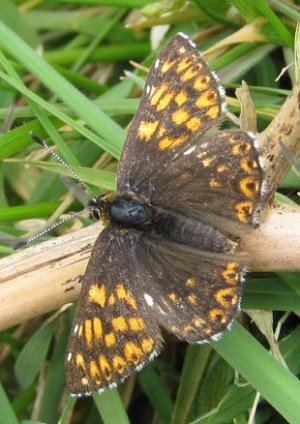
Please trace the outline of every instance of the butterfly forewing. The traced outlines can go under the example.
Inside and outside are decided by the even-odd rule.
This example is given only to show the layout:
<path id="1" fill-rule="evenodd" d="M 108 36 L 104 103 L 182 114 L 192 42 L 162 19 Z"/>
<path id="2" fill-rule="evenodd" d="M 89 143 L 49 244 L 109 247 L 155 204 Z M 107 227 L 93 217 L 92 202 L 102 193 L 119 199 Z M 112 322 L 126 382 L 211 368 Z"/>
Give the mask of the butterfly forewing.
<path id="1" fill-rule="evenodd" d="M 140 234 L 122 234 L 118 228 L 108 227 L 99 235 L 92 253 L 82 284 L 82 289 L 69 340 L 65 362 L 67 381 L 70 392 L 74 395 L 89 394 L 93 391 L 101 391 L 106 388 L 115 386 L 119 382 L 151 360 L 159 352 L 161 343 L 161 336 L 155 320 L 147 312 L 147 307 L 139 289 L 141 280 L 146 277 L 141 275 L 132 258 Z"/>
<path id="2" fill-rule="evenodd" d="M 132 190 L 144 194 L 147 199 L 153 190 L 152 178 L 158 175 L 174 157 L 188 147 L 196 134 L 203 133 L 214 125 L 222 114 L 223 94 L 216 77 L 209 69 L 207 64 L 200 55 L 191 41 L 181 34 L 176 34 L 160 53 L 149 71 L 141 101 L 137 112 L 130 126 L 118 169 L 117 186 L 119 191 Z"/>

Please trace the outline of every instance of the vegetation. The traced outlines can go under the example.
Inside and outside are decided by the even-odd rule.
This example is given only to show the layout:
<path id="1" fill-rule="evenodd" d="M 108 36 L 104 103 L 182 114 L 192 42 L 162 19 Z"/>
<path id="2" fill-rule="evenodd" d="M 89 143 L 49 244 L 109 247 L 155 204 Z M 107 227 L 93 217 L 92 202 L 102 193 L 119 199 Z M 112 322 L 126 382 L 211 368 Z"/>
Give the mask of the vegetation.
<path id="1" fill-rule="evenodd" d="M 299 2 L 230 0 L 223 2 L 217 0 L 171 1 L 154 2 L 147 0 L 80 0 L 43 1 L 6 0 L 0 18 L 0 115 L 2 130 L 0 138 L 0 253 L 4 258 L 15 253 L 12 246 L 19 237 L 40 230 L 69 211 L 78 210 L 82 207 L 59 178 L 67 171 L 30 138 L 29 131 L 34 132 L 51 144 L 91 187 L 95 194 L 114 187 L 116 166 L 122 147 L 127 127 L 137 107 L 146 72 L 132 69 L 131 60 L 149 67 L 158 51 L 157 44 L 180 30 L 192 36 L 225 87 L 230 112 L 239 115 L 240 107 L 234 91 L 243 80 L 247 82 L 256 111 L 258 131 L 263 131 L 277 114 L 297 79 L 299 70 L 298 51 L 294 49 L 294 38 L 300 17 Z M 252 314 L 243 313 L 230 332 L 226 332 L 221 340 L 207 345 L 185 345 L 168 334 L 162 355 L 115 390 L 79 400 L 71 399 L 66 391 L 63 367 L 65 350 L 73 314 L 73 307 L 57 311 L 23 322 L 20 309 L 20 324 L 11 328 L 1 324 L 0 375 L 0 423 L 13 424 L 18 422 L 69 423 L 185 423 L 299 423 L 300 399 L 300 384 L 297 378 L 300 371 L 300 337 L 299 314 L 300 306 L 299 273 L 285 272 L 248 274 L 241 307 Z M 281 200 L 298 205 L 299 177 L 291 170 L 278 187 Z M 74 223 L 70 221 L 56 229 L 55 235 L 67 232 Z M 8 310 L 0 295 L 1 309 Z M 124 75 L 124 69 L 131 69 L 133 73 Z"/>

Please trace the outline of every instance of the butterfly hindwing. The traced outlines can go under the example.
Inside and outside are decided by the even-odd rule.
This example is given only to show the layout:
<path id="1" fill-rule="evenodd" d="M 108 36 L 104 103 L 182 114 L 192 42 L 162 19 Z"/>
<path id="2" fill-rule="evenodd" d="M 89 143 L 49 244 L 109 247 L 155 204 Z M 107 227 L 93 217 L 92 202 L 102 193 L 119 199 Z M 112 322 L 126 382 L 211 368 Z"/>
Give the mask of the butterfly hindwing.
<path id="1" fill-rule="evenodd" d="M 150 284 L 146 285 L 142 283 L 143 295 L 149 307 L 148 312 L 159 325 L 165 328 L 182 340 L 192 343 L 199 343 L 216 338 L 225 330 L 237 314 L 241 295 L 241 284 L 244 272 L 244 266 L 231 254 L 220 254 L 213 252 L 205 252 L 183 244 L 155 238 L 153 239 L 145 237 L 138 253 L 139 262 L 144 269 L 144 275 L 149 275 Z"/>
<path id="2" fill-rule="evenodd" d="M 260 201 L 263 188 L 263 171 L 254 136 L 241 130 L 223 130 L 207 136 L 197 138 L 192 145 L 181 154 L 174 157 L 158 176 L 154 175 L 152 179 L 153 189 L 150 199 L 151 203 L 175 211 L 182 211 L 206 220 L 209 215 L 209 222 L 215 223 L 222 218 L 241 224 L 253 225 L 256 221 L 260 206 Z"/>

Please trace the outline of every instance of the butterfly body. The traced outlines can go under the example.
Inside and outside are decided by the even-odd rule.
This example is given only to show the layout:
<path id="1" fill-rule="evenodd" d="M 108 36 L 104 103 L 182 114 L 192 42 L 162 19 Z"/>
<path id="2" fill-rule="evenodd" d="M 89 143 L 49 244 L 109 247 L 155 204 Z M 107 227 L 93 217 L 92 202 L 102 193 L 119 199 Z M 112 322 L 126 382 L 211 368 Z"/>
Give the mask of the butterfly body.
<path id="1" fill-rule="evenodd" d="M 110 193 L 89 202 L 94 216 L 103 220 L 106 226 L 99 235 L 92 252 L 82 283 L 82 289 L 69 340 L 65 364 L 68 387 L 73 395 L 79 396 L 114 387 L 135 371 L 139 370 L 159 353 L 162 345 L 161 326 L 188 343 L 201 343 L 218 339 L 238 313 L 245 265 L 236 255 L 239 238 L 256 227 L 259 221 L 264 173 L 257 141 L 253 135 L 237 129 L 213 130 L 220 122 L 224 108 L 224 92 L 216 77 L 202 58 L 191 41 L 183 34 L 176 34 L 161 52 L 149 71 L 139 108 L 130 126 L 117 171 L 117 195 Z"/>
<path id="2" fill-rule="evenodd" d="M 163 238 L 207 251 L 218 252 L 234 251 L 236 244 L 227 237 L 225 237 L 216 229 L 195 218 L 182 215 L 169 210 L 164 210 L 162 207 L 153 205 L 143 199 L 139 199 L 137 195 L 133 193 L 125 193 L 117 195 L 110 193 L 97 198 L 94 205 L 98 210 L 97 215 L 108 225 L 114 225 L 121 229 L 133 229 L 143 232 L 144 237 Z"/>

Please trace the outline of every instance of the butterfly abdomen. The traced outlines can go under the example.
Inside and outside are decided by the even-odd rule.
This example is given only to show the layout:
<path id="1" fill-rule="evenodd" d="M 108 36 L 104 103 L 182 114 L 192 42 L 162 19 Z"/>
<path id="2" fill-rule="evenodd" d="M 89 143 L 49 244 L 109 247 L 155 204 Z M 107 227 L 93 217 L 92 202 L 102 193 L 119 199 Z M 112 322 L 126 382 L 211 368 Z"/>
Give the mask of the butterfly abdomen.
<path id="1" fill-rule="evenodd" d="M 152 228 L 155 232 L 155 233 L 175 242 L 180 243 L 210 252 L 228 252 L 234 250 L 235 243 L 230 241 L 227 237 L 225 237 L 216 229 L 198 220 L 190 219 L 180 214 L 158 208 L 153 208 L 153 221 Z"/>

